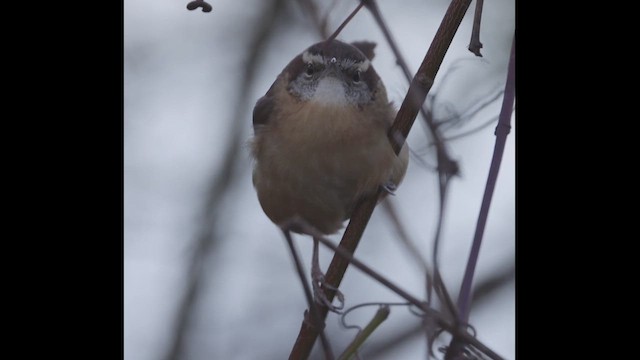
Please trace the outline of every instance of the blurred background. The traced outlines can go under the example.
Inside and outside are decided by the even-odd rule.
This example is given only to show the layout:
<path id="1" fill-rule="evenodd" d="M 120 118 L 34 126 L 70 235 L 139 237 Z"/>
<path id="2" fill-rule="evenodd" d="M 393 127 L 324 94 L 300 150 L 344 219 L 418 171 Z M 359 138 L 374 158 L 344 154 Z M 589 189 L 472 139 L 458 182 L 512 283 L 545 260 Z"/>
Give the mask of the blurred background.
<path id="1" fill-rule="evenodd" d="M 124 0 L 124 356 L 126 360 L 187 359 L 286 359 L 299 331 L 306 302 L 282 234 L 260 209 L 251 180 L 252 162 L 246 145 L 252 134 L 251 113 L 256 100 L 263 95 L 288 62 L 308 46 L 321 40 L 317 19 L 324 20 L 330 34 L 358 4 L 356 0 L 316 1 L 286 0 L 209 0 L 212 12 L 187 11 L 187 0 Z M 473 237 L 495 141 L 494 130 L 500 106 L 515 23 L 514 0 L 497 0 L 484 3 L 481 31 L 482 59 L 468 52 L 475 2 L 471 4 L 448 52 L 426 104 L 440 121 L 450 155 L 459 162 L 461 173 L 450 183 L 438 257 L 444 282 L 453 296 L 457 296 Z M 515 359 L 515 115 L 512 124 L 489 216 L 474 283 L 479 287 L 470 318 L 480 340 L 506 359 Z M 438 213 L 438 179 L 435 156 L 427 128 L 419 116 L 407 141 L 412 151 L 407 176 L 390 201 L 402 227 L 423 258 L 431 260 Z M 376 208 L 355 256 L 419 299 L 425 297 L 425 275 L 409 250 L 398 238 L 398 231 L 382 204 Z M 448 6 L 449 0 L 378 0 L 379 7 L 412 73 L 417 70 Z M 390 315 L 360 351 L 364 359 L 424 359 L 428 348 L 418 318 L 405 307 L 392 307 Z M 384 82 L 390 99 L 399 107 L 409 86 L 372 15 L 363 8 L 337 38 L 347 41 L 369 40 L 377 43 L 373 65 Z M 341 285 L 347 308 L 365 302 L 399 302 L 403 300 L 356 269 L 350 267 Z M 341 326 L 338 314 L 328 314 L 327 331 L 335 351 L 342 350 L 356 333 Z M 355 310 L 346 317 L 347 322 L 364 326 L 378 308 L 374 306 Z M 311 257 L 311 240 L 298 235 L 295 239 L 308 271 Z M 333 255 L 321 246 L 320 261 L 325 270 Z M 435 347 L 449 344 L 444 335 Z M 322 358 L 316 346 L 311 358 Z M 337 244 L 342 232 L 330 237 Z"/>

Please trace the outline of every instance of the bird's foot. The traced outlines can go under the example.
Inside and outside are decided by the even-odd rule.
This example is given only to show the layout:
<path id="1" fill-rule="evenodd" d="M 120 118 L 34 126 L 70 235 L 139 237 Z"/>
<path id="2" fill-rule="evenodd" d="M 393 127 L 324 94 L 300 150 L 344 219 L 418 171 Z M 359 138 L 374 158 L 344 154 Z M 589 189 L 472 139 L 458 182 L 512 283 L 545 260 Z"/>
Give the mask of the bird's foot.
<path id="1" fill-rule="evenodd" d="M 391 195 L 395 195 L 395 192 L 397 188 L 397 185 L 390 181 L 386 183 L 382 185 L 381 184 L 381 188 L 387 193 Z"/>
<path id="2" fill-rule="evenodd" d="M 318 268 L 313 267 L 312 270 L 312 282 L 314 297 L 315 302 L 328 308 L 328 310 L 341 315 L 341 311 L 344 307 L 344 296 L 339 289 L 328 284 L 325 280 L 325 276 L 323 272 Z M 339 302 L 338 306 L 333 305 L 326 295 L 324 289 L 327 289 L 335 291 L 335 296 Z"/>

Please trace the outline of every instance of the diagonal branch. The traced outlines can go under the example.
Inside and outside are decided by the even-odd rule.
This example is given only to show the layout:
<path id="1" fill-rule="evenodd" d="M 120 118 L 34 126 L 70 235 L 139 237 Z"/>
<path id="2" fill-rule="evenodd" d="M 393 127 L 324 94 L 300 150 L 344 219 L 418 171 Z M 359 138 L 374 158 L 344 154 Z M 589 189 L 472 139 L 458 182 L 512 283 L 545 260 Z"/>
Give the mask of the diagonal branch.
<path id="1" fill-rule="evenodd" d="M 444 142 L 437 125 L 434 121 L 431 113 L 422 106 L 419 109 L 423 116 L 433 138 L 434 144 L 437 147 L 438 169 L 441 173 L 446 174 L 455 175 L 458 171 L 458 167 L 456 162 L 452 160 L 448 153 Z M 411 74 L 408 66 L 389 30 L 384 20 L 375 0 L 364 0 L 362 1 L 371 13 L 382 32 L 388 44 L 395 56 L 396 60 L 408 82 L 412 82 Z M 421 103 L 425 101 L 423 99 Z"/>
<path id="2" fill-rule="evenodd" d="M 399 153 L 422 105 L 431 87 L 456 32 L 472 0 L 453 0 L 448 8 L 423 61 L 412 81 L 407 95 L 404 100 L 393 124 L 388 133 L 389 139 L 395 152 Z M 362 200 L 354 211 L 340 243 L 340 247 L 349 254 L 353 254 L 372 214 L 381 190 L 375 194 Z M 318 336 L 317 330 L 307 324 L 311 322 L 304 320 L 295 343 L 290 355 L 290 359 L 307 359 Z M 335 254 L 326 274 L 326 282 L 333 287 L 338 288 L 347 269 L 349 262 L 341 256 Z M 325 288 L 326 298 L 331 301 L 335 295 L 334 291 Z M 321 308 L 322 319 L 326 318 L 327 308 Z"/>

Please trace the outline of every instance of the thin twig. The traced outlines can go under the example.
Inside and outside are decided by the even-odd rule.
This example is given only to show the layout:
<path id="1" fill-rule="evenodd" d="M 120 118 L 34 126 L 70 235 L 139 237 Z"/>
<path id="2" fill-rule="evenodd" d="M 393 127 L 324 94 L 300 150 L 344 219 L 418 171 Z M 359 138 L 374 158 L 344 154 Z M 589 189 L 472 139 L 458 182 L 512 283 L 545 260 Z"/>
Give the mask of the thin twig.
<path id="1" fill-rule="evenodd" d="M 515 38 L 513 38 L 508 70 L 502 106 L 497 127 L 495 133 L 496 137 L 496 141 L 487 181 L 471 249 L 462 283 L 458 300 L 459 315 L 458 322 L 462 328 L 468 323 L 469 314 L 472 297 L 472 285 L 473 279 L 489 211 L 506 142 L 507 136 L 511 128 L 510 124 L 512 115 L 513 105 L 515 98 Z M 454 334 L 445 358 L 447 360 L 461 359 L 465 343 Z"/>
<path id="2" fill-rule="evenodd" d="M 472 33 L 470 43 L 468 49 L 477 56 L 482 57 L 480 50 L 483 46 L 480 40 L 480 30 L 481 20 L 483 5 L 483 0 L 476 0 L 476 5 L 473 23 Z"/>
<path id="3" fill-rule="evenodd" d="M 458 114 L 455 115 L 437 122 L 438 126 L 444 131 L 457 127 L 463 124 L 468 120 L 473 118 L 478 113 L 486 108 L 500 98 L 503 94 L 503 89 L 496 91 L 491 94 L 479 99 L 478 101 L 470 105 L 465 109 Z"/>
<path id="4" fill-rule="evenodd" d="M 438 125 L 439 129 L 445 131 L 450 129 L 445 129 L 444 125 L 451 123 L 452 124 L 451 128 L 458 126 L 465 121 L 477 115 L 481 111 L 490 105 L 500 97 L 503 95 L 503 90 L 495 92 L 492 96 L 484 98 L 483 100 L 471 105 L 460 114 L 445 120 L 434 120 Z M 447 136 L 443 139 L 446 142 L 457 140 L 476 133 L 494 123 L 498 120 L 498 114 L 496 116 L 471 129 L 454 135 Z M 420 157 L 427 154 L 431 148 L 437 145 L 433 143 L 426 145 L 427 149 L 422 149 L 419 153 L 415 152 L 414 154 L 423 165 L 430 170 L 435 168 L 429 164 L 426 164 L 425 160 Z"/>
<path id="5" fill-rule="evenodd" d="M 515 95 L 515 39 L 513 39 L 510 61 L 501 112 L 496 130 L 496 142 L 483 199 L 474 236 L 473 242 L 461 288 L 458 306 L 460 310 L 461 319 L 464 323 L 468 320 L 471 297 L 472 282 L 487 219 L 503 155 L 507 137 L 511 127 L 510 123 Z"/>
<path id="6" fill-rule="evenodd" d="M 430 272 L 426 260 L 422 257 L 418 248 L 414 241 L 410 238 L 401 222 L 400 216 L 399 217 L 391 199 L 387 198 L 381 204 L 382 208 L 387 214 L 396 232 L 398 237 L 408 250 L 408 252 L 418 265 L 420 267 L 421 271 L 428 274 Z"/>
<path id="7" fill-rule="evenodd" d="M 496 117 L 493 117 L 489 120 L 474 128 L 458 134 L 450 136 L 446 138 L 446 141 L 453 141 L 461 139 L 479 132 L 484 129 L 493 124 L 498 120 L 498 116 L 494 116 Z"/>
<path id="8" fill-rule="evenodd" d="M 327 42 L 335 39 L 344 28 L 353 18 L 359 11 L 362 7 L 364 3 L 360 3 L 350 14 L 343 22 L 334 32 L 327 40 Z"/>

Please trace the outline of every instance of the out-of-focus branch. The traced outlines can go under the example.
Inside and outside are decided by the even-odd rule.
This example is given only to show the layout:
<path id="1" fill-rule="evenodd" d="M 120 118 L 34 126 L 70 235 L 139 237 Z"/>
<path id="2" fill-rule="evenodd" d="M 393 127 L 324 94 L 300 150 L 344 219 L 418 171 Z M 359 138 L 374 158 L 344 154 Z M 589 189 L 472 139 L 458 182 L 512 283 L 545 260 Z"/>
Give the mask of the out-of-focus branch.
<path id="1" fill-rule="evenodd" d="M 425 259 L 421 256 L 418 248 L 414 241 L 412 241 L 401 222 L 401 220 L 390 198 L 388 198 L 383 201 L 381 205 L 383 209 L 387 214 L 393 226 L 397 233 L 398 238 L 407 248 L 410 256 L 413 258 L 420 268 L 420 270 L 426 274 L 429 274 L 429 268 Z"/>
<path id="2" fill-rule="evenodd" d="M 230 121 L 231 130 L 227 137 L 228 143 L 222 164 L 211 181 L 203 211 L 200 227 L 193 244 L 191 257 L 186 275 L 185 288 L 177 310 L 173 326 L 173 334 L 164 358 L 168 360 L 178 360 L 184 358 L 185 337 L 191 326 L 196 303 L 200 295 L 201 288 L 208 274 L 206 270 L 214 246 L 217 242 L 217 234 L 219 223 L 219 207 L 228 190 L 234 183 L 241 154 L 243 128 L 245 124 L 238 120 L 246 111 L 248 100 L 245 95 L 254 80 L 257 67 L 263 51 L 285 1 L 281 0 L 272 0 L 266 3 L 259 22 L 255 28 L 255 36 L 249 44 L 246 64 L 239 88 L 235 112 Z"/>
<path id="3" fill-rule="evenodd" d="M 315 27 L 321 35 L 322 39 L 326 39 L 329 35 L 328 26 L 328 14 L 325 16 L 321 16 L 319 10 L 317 6 L 313 0 L 298 0 L 298 2 L 302 8 L 305 13 L 310 17 Z"/>
<path id="4" fill-rule="evenodd" d="M 449 6 L 440 25 L 418 70 L 412 81 L 408 92 L 402 104 L 394 122 L 388 133 L 389 139 L 396 154 L 400 151 L 431 87 L 456 32 L 470 4 L 470 0 L 453 0 Z M 372 214 L 381 190 L 377 193 L 362 200 L 356 207 L 340 243 L 340 247 L 349 254 L 353 254 L 359 242 Z M 304 320 L 289 359 L 307 359 L 317 338 L 318 334 L 313 327 L 308 326 L 309 321 Z M 341 256 L 335 254 L 327 271 L 325 279 L 327 284 L 333 287 L 338 288 L 347 269 L 349 262 Z M 335 291 L 324 288 L 327 299 L 331 302 L 335 295 Z M 323 320 L 327 314 L 327 308 L 321 310 Z M 292 357 L 295 353 L 296 357 Z"/>
<path id="5" fill-rule="evenodd" d="M 497 91 L 493 91 L 492 93 L 481 98 L 476 102 L 472 104 L 461 112 L 457 112 L 450 116 L 437 122 L 438 126 L 445 132 L 449 129 L 461 126 L 463 124 L 468 120 L 473 118 L 477 114 L 499 99 L 503 94 L 502 89 Z"/>

